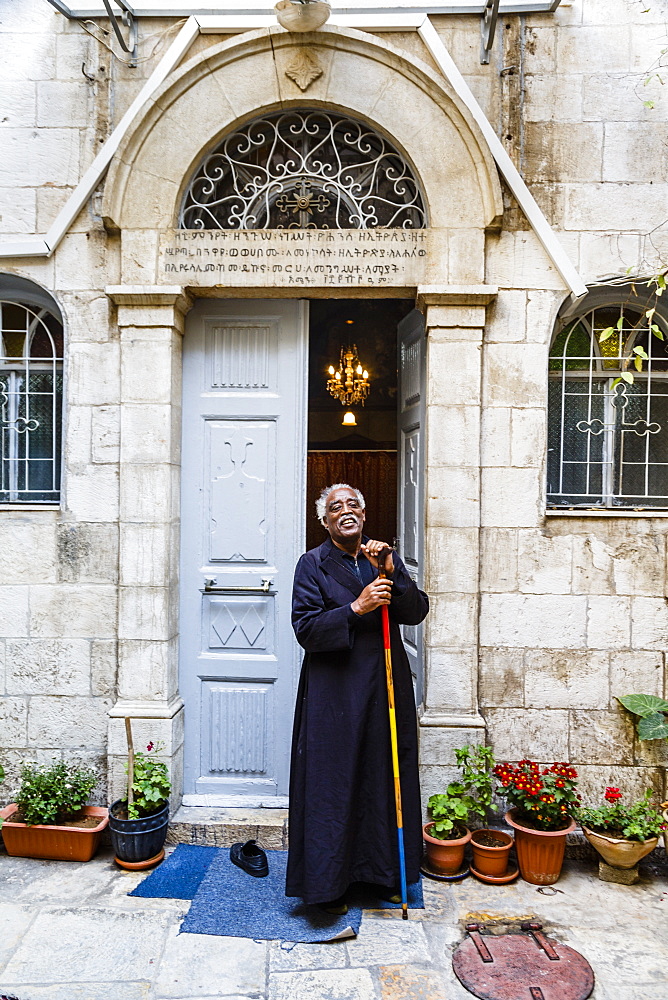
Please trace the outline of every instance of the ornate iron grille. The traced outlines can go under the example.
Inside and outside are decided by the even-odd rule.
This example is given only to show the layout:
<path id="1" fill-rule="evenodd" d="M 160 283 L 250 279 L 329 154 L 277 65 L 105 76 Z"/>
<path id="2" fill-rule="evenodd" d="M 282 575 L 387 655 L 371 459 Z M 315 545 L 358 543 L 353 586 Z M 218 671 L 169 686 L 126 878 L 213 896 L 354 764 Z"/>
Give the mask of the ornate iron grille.
<path id="1" fill-rule="evenodd" d="M 335 229 L 388 227 L 411 229 L 425 228 L 426 220 L 424 201 L 417 182 L 406 160 L 388 141 L 361 122 L 336 114 L 296 109 L 256 119 L 230 135 L 204 159 L 187 188 L 178 224 L 183 229 Z"/>
<path id="2" fill-rule="evenodd" d="M 650 334 L 644 314 L 627 308 L 606 307 L 592 310 L 563 329 L 554 340 L 550 356 L 548 428 L 548 505 L 554 507 L 571 506 L 645 508 L 668 507 L 668 339 L 660 340 Z M 639 346 L 649 355 L 641 372 L 633 370 L 633 384 L 620 381 L 620 374 L 627 369 L 625 359 Z M 612 326 L 616 332 L 600 344 L 599 334 Z"/>
<path id="3" fill-rule="evenodd" d="M 35 310 L 17 302 L 0 301 L 0 502 L 57 502 L 59 498 L 61 445 L 63 333 L 60 323 L 44 309 Z"/>

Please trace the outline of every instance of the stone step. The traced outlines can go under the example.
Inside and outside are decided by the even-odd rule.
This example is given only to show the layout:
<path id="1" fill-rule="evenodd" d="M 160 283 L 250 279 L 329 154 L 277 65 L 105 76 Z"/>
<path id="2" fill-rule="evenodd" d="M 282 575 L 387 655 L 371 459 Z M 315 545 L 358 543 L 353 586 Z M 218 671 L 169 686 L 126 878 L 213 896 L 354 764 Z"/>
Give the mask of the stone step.
<path id="1" fill-rule="evenodd" d="M 288 810 L 277 808 L 225 808 L 180 806 L 170 822 L 167 838 L 168 845 L 181 843 L 222 847 L 228 847 L 235 843 L 255 839 L 263 849 L 286 850 L 288 845 Z"/>

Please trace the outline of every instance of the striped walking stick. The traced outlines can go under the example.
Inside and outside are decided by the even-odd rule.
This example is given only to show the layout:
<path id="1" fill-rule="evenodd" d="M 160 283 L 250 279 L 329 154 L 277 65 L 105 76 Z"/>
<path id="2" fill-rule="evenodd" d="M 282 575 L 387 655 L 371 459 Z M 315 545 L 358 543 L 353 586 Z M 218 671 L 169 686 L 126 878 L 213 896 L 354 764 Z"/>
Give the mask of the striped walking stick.
<path id="1" fill-rule="evenodd" d="M 404 844 L 402 806 L 395 704 L 388 605 L 381 605 L 382 625 L 388 699 L 392 764 L 394 784 L 399 860 L 402 909 L 402 919 L 407 920 L 408 914 L 405 851 Z M 382 579 L 386 578 L 385 567 L 387 555 L 391 555 L 391 550 L 387 547 L 377 556 L 378 566 L 378 576 Z"/>

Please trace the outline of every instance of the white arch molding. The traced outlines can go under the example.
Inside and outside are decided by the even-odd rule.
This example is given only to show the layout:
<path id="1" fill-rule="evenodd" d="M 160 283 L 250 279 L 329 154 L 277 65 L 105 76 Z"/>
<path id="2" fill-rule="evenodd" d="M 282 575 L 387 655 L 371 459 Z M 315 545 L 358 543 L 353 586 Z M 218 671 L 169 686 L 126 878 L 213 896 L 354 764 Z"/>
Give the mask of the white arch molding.
<path id="1" fill-rule="evenodd" d="M 500 203 L 500 190 L 496 171 L 488 170 L 494 161 L 503 174 L 537 236 L 573 296 L 578 297 L 587 292 L 584 283 L 523 181 L 447 51 L 428 17 L 423 14 L 375 15 L 372 30 L 416 30 L 448 83 L 444 85 L 434 80 L 433 70 L 413 57 L 409 63 L 404 55 L 374 36 L 346 27 L 347 18 L 339 14 L 315 34 L 299 38 L 299 42 L 350 51 L 363 44 L 384 62 L 388 71 L 397 70 L 406 78 L 422 77 L 421 85 L 453 120 L 459 114 L 461 126 L 459 130 L 474 164 L 478 181 L 485 180 L 480 189 L 488 210 L 492 200 L 498 210 Z M 165 86 L 165 81 L 186 54 L 199 33 L 235 32 L 258 25 L 259 30 L 246 32 L 213 49 L 216 54 L 224 47 L 230 60 L 235 61 L 250 46 L 264 39 L 264 51 L 271 47 L 276 53 L 294 43 L 294 37 L 280 28 L 266 26 L 268 17 L 203 16 L 189 18 L 148 81 L 83 177 L 44 238 L 0 244 L 0 258 L 50 256 L 114 159 L 115 187 L 118 181 L 119 165 L 127 156 L 130 136 L 136 136 L 166 93 L 183 75 L 183 70 Z M 199 65 L 208 63 L 213 56 L 210 49 L 198 58 Z M 109 193 L 109 182 L 105 191 L 105 206 L 118 202 Z M 486 220 L 482 225 L 487 227 L 501 214 L 500 210 Z M 280 107 L 287 98 L 279 97 L 272 107 Z M 395 122 L 391 120 L 388 135 L 395 135 Z M 337 36 L 340 44 L 332 46 L 332 35 Z M 340 110 L 356 110 L 342 103 Z M 360 15 L 352 15 L 352 21 L 359 23 Z"/>

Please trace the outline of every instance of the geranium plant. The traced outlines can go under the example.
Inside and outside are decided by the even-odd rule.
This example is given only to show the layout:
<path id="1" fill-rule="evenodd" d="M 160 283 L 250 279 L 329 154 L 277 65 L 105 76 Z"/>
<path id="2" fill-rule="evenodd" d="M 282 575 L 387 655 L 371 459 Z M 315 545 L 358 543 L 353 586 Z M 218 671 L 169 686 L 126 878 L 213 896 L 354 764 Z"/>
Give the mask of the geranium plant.
<path id="1" fill-rule="evenodd" d="M 132 762 L 132 779 L 129 785 L 129 793 L 126 798 L 128 819 L 135 819 L 155 813 L 163 807 L 169 798 L 171 787 L 166 764 L 156 758 L 163 748 L 163 745 L 150 742 L 146 748 L 146 752 L 134 752 Z M 126 766 L 126 774 L 129 770 L 130 761 Z"/>
<path id="2" fill-rule="evenodd" d="M 55 760 L 49 765 L 24 764 L 20 773 L 20 785 L 16 798 L 21 821 L 31 825 L 38 824 L 57 825 L 76 817 L 87 803 L 90 793 L 98 781 L 94 770 Z"/>
<path id="3" fill-rule="evenodd" d="M 488 810 L 498 808 L 492 803 L 494 756 L 490 748 L 480 745 L 471 747 L 467 745 L 454 751 L 457 763 L 462 770 L 461 781 L 451 782 L 447 787 L 445 792 L 432 795 L 428 801 L 428 808 L 432 821 L 429 831 L 430 835 L 438 839 L 450 839 L 458 827 L 465 826 L 471 815 L 484 818 Z"/>
<path id="4" fill-rule="evenodd" d="M 575 817 L 582 825 L 595 832 L 616 838 L 638 841 L 644 841 L 658 836 L 664 827 L 662 815 L 651 804 L 652 790 L 648 789 L 642 797 L 629 805 L 622 804 L 623 795 L 616 787 L 607 787 L 604 797 L 607 803 L 597 808 L 589 807 L 581 807 L 575 810 Z"/>
<path id="5" fill-rule="evenodd" d="M 580 802 L 577 793 L 577 771 L 567 762 L 556 763 L 542 769 L 539 764 L 525 758 L 516 765 L 505 762 L 495 766 L 494 773 L 501 783 L 497 793 L 507 799 L 509 805 L 516 808 L 518 821 L 539 830 L 551 831 L 562 829 L 568 825 L 570 815 Z"/>

